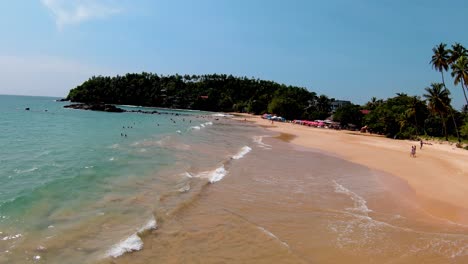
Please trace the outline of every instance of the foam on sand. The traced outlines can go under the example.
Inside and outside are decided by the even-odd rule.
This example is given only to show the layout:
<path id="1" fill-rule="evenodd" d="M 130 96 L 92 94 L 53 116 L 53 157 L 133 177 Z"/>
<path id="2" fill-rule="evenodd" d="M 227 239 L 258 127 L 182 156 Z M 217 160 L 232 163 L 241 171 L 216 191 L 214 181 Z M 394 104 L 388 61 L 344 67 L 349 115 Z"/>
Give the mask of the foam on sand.
<path id="1" fill-rule="evenodd" d="M 285 242 L 280 239 L 275 235 L 266 229 L 260 226 L 257 226 L 257 228 L 269 236 L 273 238 L 279 242 L 285 247 L 289 249 L 289 245 Z"/>
<path id="2" fill-rule="evenodd" d="M 341 185 L 334 180 L 333 181 L 336 193 L 346 194 L 353 200 L 355 207 L 353 208 L 348 208 L 348 210 L 355 211 L 357 211 L 366 215 L 370 212 L 373 212 L 367 207 L 367 203 L 365 199 L 353 192 L 348 189 L 342 185 Z"/>
<path id="3" fill-rule="evenodd" d="M 253 149 L 248 146 L 243 146 L 245 147 L 242 147 L 240 151 L 235 155 L 231 158 L 237 160 L 238 160 L 242 158 L 252 150 Z"/>
<path id="4" fill-rule="evenodd" d="M 268 144 L 265 144 L 263 141 L 264 136 L 254 136 L 253 138 L 253 142 L 257 144 L 259 147 L 270 150 L 272 149 L 272 146 Z"/>

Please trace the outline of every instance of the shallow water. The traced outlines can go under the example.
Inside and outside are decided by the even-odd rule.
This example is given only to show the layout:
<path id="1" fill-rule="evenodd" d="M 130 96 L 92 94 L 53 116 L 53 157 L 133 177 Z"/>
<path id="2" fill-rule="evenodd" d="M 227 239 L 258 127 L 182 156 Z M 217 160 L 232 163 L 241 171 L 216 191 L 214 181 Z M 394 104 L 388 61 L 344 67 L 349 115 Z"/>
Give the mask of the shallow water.
<path id="1" fill-rule="evenodd" d="M 221 166 L 224 161 L 237 154 L 248 143 L 255 128 L 235 126 L 223 119 L 208 113 L 159 109 L 162 115 L 151 115 L 132 113 L 106 113 L 64 109 L 64 103 L 55 102 L 54 98 L 36 97 L 0 96 L 1 127 L 0 140 L 0 185 L 0 263 L 19 263 L 41 261 L 49 263 L 75 263 L 92 262 L 111 255 L 116 256 L 125 251 L 119 241 L 133 235 L 141 229 L 152 229 L 155 225 L 155 214 L 178 206 L 179 200 L 159 206 L 159 201 L 197 188 L 190 186 L 186 171 L 196 177 L 205 177 L 204 181 L 217 181 L 222 179 L 222 173 L 214 174 L 209 172 Z M 133 240 L 126 241 L 136 250 L 140 239 L 133 236 Z M 25 107 L 30 107 L 31 111 L 25 111 Z"/>
<path id="2" fill-rule="evenodd" d="M 261 142 L 258 138 L 253 139 L 252 151 L 229 168 L 229 174 L 220 182 L 208 186 L 187 204 L 164 219 L 157 230 L 143 236 L 144 250 L 115 259 L 115 263 L 466 263 L 468 259 L 468 228 L 426 215 L 413 200 L 414 193 L 405 183 L 394 177 L 315 151 L 305 150 L 266 136 Z"/>
<path id="3" fill-rule="evenodd" d="M 0 96 L 0 129 L 0 162 L 0 263 L 303 263 L 468 263 L 468 227 L 429 215 L 417 205 L 413 190 L 397 178 L 340 159 L 322 152 L 301 148 L 282 141 L 289 139 L 245 122 L 240 122 L 199 112 L 159 110 L 166 114 L 156 115 L 102 113 L 63 109 L 63 103 L 53 102 L 53 98 Z M 31 107 L 31 111 L 24 111 L 24 107 Z"/>

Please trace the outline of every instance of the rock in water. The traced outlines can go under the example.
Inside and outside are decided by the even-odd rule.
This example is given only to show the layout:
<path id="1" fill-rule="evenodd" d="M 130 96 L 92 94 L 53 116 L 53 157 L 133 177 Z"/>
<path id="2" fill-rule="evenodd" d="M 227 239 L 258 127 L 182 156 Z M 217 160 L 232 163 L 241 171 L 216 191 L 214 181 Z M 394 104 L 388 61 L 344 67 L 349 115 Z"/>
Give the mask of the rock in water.
<path id="1" fill-rule="evenodd" d="M 72 105 L 68 105 L 64 106 L 64 108 L 68 108 L 84 110 L 98 111 L 111 112 L 121 113 L 122 112 L 126 112 L 126 111 L 113 105 L 101 104 L 70 104 Z"/>

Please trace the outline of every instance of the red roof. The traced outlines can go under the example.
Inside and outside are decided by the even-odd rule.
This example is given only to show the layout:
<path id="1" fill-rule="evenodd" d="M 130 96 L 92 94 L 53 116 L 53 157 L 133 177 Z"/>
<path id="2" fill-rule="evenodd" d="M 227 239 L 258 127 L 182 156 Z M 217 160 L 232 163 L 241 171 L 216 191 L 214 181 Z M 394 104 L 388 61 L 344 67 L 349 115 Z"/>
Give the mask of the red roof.
<path id="1" fill-rule="evenodd" d="M 360 110 L 362 114 L 366 115 L 370 113 L 370 110 Z"/>

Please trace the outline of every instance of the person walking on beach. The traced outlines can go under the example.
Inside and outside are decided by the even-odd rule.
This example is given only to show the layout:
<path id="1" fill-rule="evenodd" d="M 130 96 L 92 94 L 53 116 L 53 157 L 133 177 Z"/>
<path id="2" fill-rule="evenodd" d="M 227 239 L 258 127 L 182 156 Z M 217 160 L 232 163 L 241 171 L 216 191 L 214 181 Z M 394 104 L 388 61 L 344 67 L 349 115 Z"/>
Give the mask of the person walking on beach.
<path id="1" fill-rule="evenodd" d="M 424 143 L 422 139 L 420 141 L 420 149 L 422 149 Z"/>
<path id="2" fill-rule="evenodd" d="M 413 145 L 411 148 L 411 152 L 410 156 L 414 158 L 416 157 L 416 145 Z"/>

